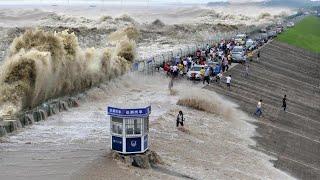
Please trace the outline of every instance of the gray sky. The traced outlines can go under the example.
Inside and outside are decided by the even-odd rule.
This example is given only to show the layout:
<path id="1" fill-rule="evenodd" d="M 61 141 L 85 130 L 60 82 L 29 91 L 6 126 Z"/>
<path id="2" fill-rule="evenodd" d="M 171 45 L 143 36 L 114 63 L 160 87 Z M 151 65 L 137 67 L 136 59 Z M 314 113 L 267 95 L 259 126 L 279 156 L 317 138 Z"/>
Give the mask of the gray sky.
<path id="1" fill-rule="evenodd" d="M 154 4 L 162 3 L 160 4 L 173 3 L 182 3 L 186 4 L 191 3 L 204 3 L 218 1 L 240 2 L 254 2 L 269 1 L 267 0 L 68 0 L 71 2 L 69 3 L 77 4 L 79 3 L 84 4 L 82 3 L 89 4 L 98 4 L 103 2 L 105 3 L 112 4 L 110 3 L 119 4 L 121 3 L 126 4 Z M 64 4 L 69 1 L 67 0 L 0 0 L 0 4 L 55 4 Z M 312 0 L 315 1 L 320 1 L 320 0 Z"/>
<path id="2" fill-rule="evenodd" d="M 121 0 L 124 2 L 130 3 L 139 2 L 145 2 L 149 1 L 150 3 L 154 2 L 159 3 L 157 2 L 166 3 L 204 3 L 218 1 L 228 1 L 239 2 L 258 1 L 264 1 L 262 0 Z M 0 0 L 0 2 L 16 2 L 20 3 L 27 2 L 31 3 L 32 2 L 36 3 L 41 2 L 66 2 L 69 0 Z M 103 0 L 70 0 L 70 2 L 82 1 L 83 2 L 102 2 Z M 104 0 L 106 2 L 120 2 L 122 1 L 120 0 Z"/>

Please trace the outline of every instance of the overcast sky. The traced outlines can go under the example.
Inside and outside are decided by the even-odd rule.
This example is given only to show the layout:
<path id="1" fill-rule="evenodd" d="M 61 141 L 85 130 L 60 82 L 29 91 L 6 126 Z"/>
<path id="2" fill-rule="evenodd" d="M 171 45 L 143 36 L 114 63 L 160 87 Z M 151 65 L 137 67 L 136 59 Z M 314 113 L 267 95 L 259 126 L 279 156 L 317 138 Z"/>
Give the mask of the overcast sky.
<path id="1" fill-rule="evenodd" d="M 173 3 L 178 3 L 176 2 L 183 3 L 204 3 L 216 1 L 229 1 L 238 2 L 259 1 L 265 1 L 263 0 L 105 0 L 104 1 L 108 2 L 106 1 L 113 2 L 111 1 L 118 2 L 116 1 L 121 2 L 121 1 L 130 3 L 139 2 L 159 2 L 166 3 L 164 2 Z M 67 0 L 0 0 L 0 2 L 21 2 L 58 2 L 69 1 Z M 102 2 L 103 0 L 70 0 L 70 2 L 82 1 L 87 2 Z"/>

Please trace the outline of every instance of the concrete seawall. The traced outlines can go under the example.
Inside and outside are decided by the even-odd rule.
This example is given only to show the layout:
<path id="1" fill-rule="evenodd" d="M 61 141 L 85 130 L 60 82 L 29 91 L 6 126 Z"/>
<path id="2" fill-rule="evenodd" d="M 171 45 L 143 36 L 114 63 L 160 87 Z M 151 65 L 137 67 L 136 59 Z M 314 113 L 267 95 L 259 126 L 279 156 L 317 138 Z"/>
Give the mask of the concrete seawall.
<path id="1" fill-rule="evenodd" d="M 15 115 L 9 116 L 5 116 L 1 119 L 0 120 L 0 137 L 16 131 L 19 129 L 29 125 L 35 124 L 33 123 L 37 122 L 42 121 L 47 119 L 47 117 L 51 116 L 63 111 L 67 111 L 70 108 L 79 106 L 79 101 L 81 98 L 81 96 L 77 96 L 75 97 L 67 97 L 61 98 L 44 103 L 41 105 L 31 110 L 27 111 L 23 111 Z"/>
<path id="2" fill-rule="evenodd" d="M 320 179 L 320 86 L 320 55 L 312 53 L 306 51 L 277 41 L 273 41 L 261 49 L 261 57 L 259 62 L 255 61 L 249 63 L 249 77 L 244 77 L 245 67 L 240 65 L 233 68 L 225 74 L 231 74 L 233 78 L 231 89 L 229 92 L 224 84 L 220 86 L 215 84 L 205 87 L 208 89 L 213 90 L 238 103 L 241 109 L 252 115 L 255 110 L 258 99 L 263 99 L 263 115 L 256 124 L 257 126 L 257 131 L 261 136 L 254 137 L 258 144 L 254 148 L 275 156 L 278 160 L 274 162 L 275 167 L 288 172 L 300 179 Z M 287 94 L 287 104 L 288 108 L 286 113 L 281 107 L 284 94 Z"/>

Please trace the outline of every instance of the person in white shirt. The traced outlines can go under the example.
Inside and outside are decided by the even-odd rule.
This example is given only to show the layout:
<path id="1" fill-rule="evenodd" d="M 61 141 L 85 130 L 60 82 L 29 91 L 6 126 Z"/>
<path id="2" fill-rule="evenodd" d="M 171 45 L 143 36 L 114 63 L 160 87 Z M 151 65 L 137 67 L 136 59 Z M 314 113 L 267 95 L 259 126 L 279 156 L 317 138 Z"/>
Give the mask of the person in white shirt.
<path id="1" fill-rule="evenodd" d="M 260 100 L 257 105 L 256 112 L 253 114 L 259 117 L 262 115 L 262 108 L 261 110 L 262 106 L 262 100 Z"/>
<path id="2" fill-rule="evenodd" d="M 186 68 L 187 65 L 187 59 L 184 59 L 183 64 Z"/>
<path id="3" fill-rule="evenodd" d="M 185 75 L 188 70 L 188 66 L 187 59 L 184 59 L 183 63 L 184 67 L 184 72 L 183 72 Z"/>
<path id="4" fill-rule="evenodd" d="M 180 110 L 177 116 L 176 123 L 176 127 L 179 127 L 180 124 L 183 128 L 184 124 L 184 119 L 185 121 L 183 114 L 184 113 Z"/>
<path id="5" fill-rule="evenodd" d="M 178 75 L 178 69 L 177 65 L 174 65 L 172 68 L 173 73 L 173 77 L 177 77 Z"/>
<path id="6" fill-rule="evenodd" d="M 226 83 L 229 90 L 230 90 L 231 86 L 231 79 L 232 79 L 230 74 L 227 78 L 226 76 Z"/>

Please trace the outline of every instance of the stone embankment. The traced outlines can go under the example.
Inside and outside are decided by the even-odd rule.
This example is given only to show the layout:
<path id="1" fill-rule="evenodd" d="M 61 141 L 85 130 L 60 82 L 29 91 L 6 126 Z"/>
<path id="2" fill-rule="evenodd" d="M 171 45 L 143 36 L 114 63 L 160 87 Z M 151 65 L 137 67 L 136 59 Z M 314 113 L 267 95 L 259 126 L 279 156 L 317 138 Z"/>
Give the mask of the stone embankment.
<path id="1" fill-rule="evenodd" d="M 260 50 L 262 56 L 258 62 L 254 57 L 254 61 L 249 63 L 249 77 L 244 77 L 245 67 L 241 65 L 236 66 L 224 75 L 232 74 L 232 84 L 231 91 L 228 91 L 225 84 L 218 85 L 213 84 L 205 88 L 213 90 L 233 100 L 239 104 L 240 108 L 250 114 L 254 114 L 257 103 L 262 98 L 263 117 L 259 118 L 256 123 L 259 136 L 254 137 L 258 144 L 254 148 L 275 156 L 278 160 L 274 162 L 275 167 L 288 172 L 299 179 L 320 179 L 320 54 L 314 54 L 306 51 L 277 41 L 273 41 L 265 46 Z M 285 94 L 287 95 L 287 110 L 285 113 L 282 108 L 282 99 Z"/>
<path id="2" fill-rule="evenodd" d="M 11 116 L 5 116 L 1 119 L 0 120 L 0 137 L 16 131 L 19 129 L 29 125 L 35 124 L 33 123 L 41 121 L 48 119 L 46 118 L 48 117 L 63 111 L 67 111 L 70 108 L 79 106 L 79 102 L 81 98 L 81 95 L 80 95 L 76 97 L 67 97 L 61 98 L 44 103 L 41 105 L 31 110 L 27 111 L 19 112 L 21 113 Z"/>

